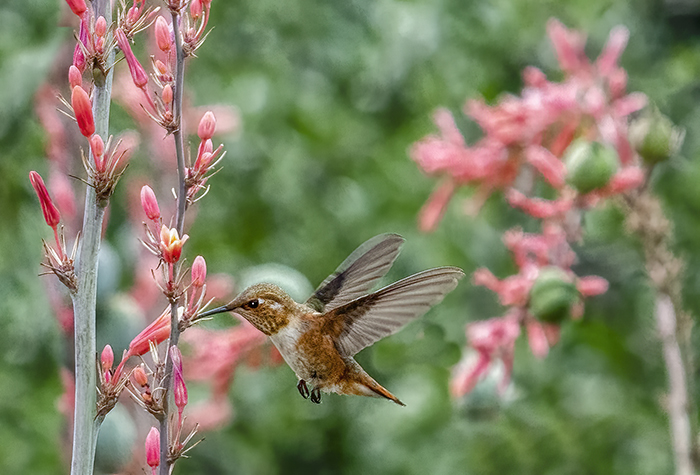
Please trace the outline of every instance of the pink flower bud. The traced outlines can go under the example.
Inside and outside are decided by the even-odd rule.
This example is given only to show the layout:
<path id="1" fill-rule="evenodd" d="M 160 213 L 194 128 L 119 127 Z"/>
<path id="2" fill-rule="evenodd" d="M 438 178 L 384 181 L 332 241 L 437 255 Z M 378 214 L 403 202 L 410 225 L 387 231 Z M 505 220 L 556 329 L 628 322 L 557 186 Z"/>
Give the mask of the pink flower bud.
<path id="1" fill-rule="evenodd" d="M 172 264 L 176 263 L 180 258 L 183 246 L 189 237 L 189 236 L 185 234 L 180 238 L 176 229 L 175 228 L 169 229 L 167 226 L 163 225 L 161 231 L 161 237 L 160 248 L 163 256 L 163 260 L 167 263 Z"/>
<path id="2" fill-rule="evenodd" d="M 191 17 L 195 20 L 199 19 L 202 14 L 202 4 L 200 0 L 192 0 L 191 4 L 190 5 L 190 11 Z"/>
<path id="3" fill-rule="evenodd" d="M 191 272 L 192 282 L 193 287 L 203 287 L 206 277 L 206 263 L 204 258 L 200 255 L 194 259 Z"/>
<path id="4" fill-rule="evenodd" d="M 180 351 L 177 346 L 172 346 L 170 350 L 170 356 L 173 363 L 173 370 L 182 373 L 183 371 L 182 360 L 182 356 Z"/>
<path id="5" fill-rule="evenodd" d="M 111 345 L 106 345 L 103 350 L 101 354 L 101 367 L 104 372 L 108 371 L 112 368 L 114 360 L 114 354 Z"/>
<path id="6" fill-rule="evenodd" d="M 132 373 L 134 380 L 139 386 L 144 387 L 148 385 L 148 378 L 143 367 L 144 366 L 137 366 Z"/>
<path id="7" fill-rule="evenodd" d="M 86 12 L 87 8 L 84 0 L 66 0 L 69 7 L 74 14 L 80 17 Z"/>
<path id="8" fill-rule="evenodd" d="M 85 137 L 89 137 L 93 135 L 95 131 L 95 125 L 92 110 L 92 106 L 91 101 L 86 91 L 80 86 L 75 86 L 72 90 L 71 101 L 77 123 L 81 132 Z"/>
<path id="9" fill-rule="evenodd" d="M 155 22 L 155 31 L 156 41 L 159 49 L 164 52 L 169 52 L 172 46 L 170 31 L 168 24 L 164 17 L 158 16 Z"/>
<path id="10" fill-rule="evenodd" d="M 612 177 L 608 186 L 610 193 L 624 193 L 640 186 L 645 182 L 645 176 L 644 172 L 640 167 L 630 166 L 621 170 Z"/>
<path id="11" fill-rule="evenodd" d="M 68 78 L 71 89 L 77 86 L 82 86 L 82 74 L 80 70 L 75 65 L 71 65 L 69 69 Z"/>
<path id="12" fill-rule="evenodd" d="M 158 429 L 153 426 L 147 435 L 145 444 L 146 460 L 147 464 L 152 468 L 155 474 L 155 468 L 159 466 L 160 460 L 160 435 Z"/>
<path id="13" fill-rule="evenodd" d="M 609 285 L 607 280 L 598 276 L 588 276 L 577 279 L 576 287 L 583 297 L 589 297 L 599 295 L 605 293 L 608 289 Z"/>
<path id="14" fill-rule="evenodd" d="M 180 351 L 177 346 L 172 346 L 170 352 L 173 363 L 173 399 L 181 415 L 188 401 L 188 395 L 186 385 L 183 376 L 182 363 L 182 359 Z"/>
<path id="15" fill-rule="evenodd" d="M 90 145 L 93 155 L 96 170 L 101 173 L 105 171 L 104 148 L 104 143 L 101 137 L 97 134 L 93 134 L 89 139 Z"/>
<path id="16" fill-rule="evenodd" d="M 198 130 L 198 135 L 200 139 L 204 141 L 208 139 L 211 139 L 214 134 L 216 127 L 216 120 L 214 115 L 212 111 L 207 111 L 203 116 L 199 123 Z"/>
<path id="17" fill-rule="evenodd" d="M 139 89 L 144 89 L 148 82 L 148 76 L 144 69 L 132 52 L 130 44 L 124 32 L 120 27 L 115 32 L 115 37 L 119 46 L 123 53 L 131 74 L 134 83 Z"/>
<path id="18" fill-rule="evenodd" d="M 168 74 L 168 69 L 166 65 L 160 60 L 155 60 L 155 65 L 156 69 L 160 75 L 164 75 Z"/>
<path id="19" fill-rule="evenodd" d="M 172 104 L 173 98 L 173 90 L 170 84 L 167 84 L 163 87 L 162 96 L 163 101 L 167 104 Z"/>
<path id="20" fill-rule="evenodd" d="M 96 36 L 100 37 L 104 37 L 107 28 L 107 24 L 106 20 L 103 16 L 99 16 L 96 21 L 95 24 L 94 31 Z"/>
<path id="21" fill-rule="evenodd" d="M 127 23 L 128 25 L 132 25 L 137 21 L 139 17 L 141 12 L 139 8 L 135 5 L 131 7 L 130 7 L 127 13 Z"/>
<path id="22" fill-rule="evenodd" d="M 54 228 L 60 223 L 60 214 L 57 208 L 52 201 L 44 182 L 40 175 L 36 171 L 31 171 L 29 174 L 30 181 L 39 199 L 45 221 L 50 227 Z"/>
<path id="23" fill-rule="evenodd" d="M 148 185 L 144 185 L 141 190 L 141 203 L 145 213 L 149 219 L 155 221 L 159 220 L 160 216 L 160 212 L 156 197 L 154 191 Z"/>

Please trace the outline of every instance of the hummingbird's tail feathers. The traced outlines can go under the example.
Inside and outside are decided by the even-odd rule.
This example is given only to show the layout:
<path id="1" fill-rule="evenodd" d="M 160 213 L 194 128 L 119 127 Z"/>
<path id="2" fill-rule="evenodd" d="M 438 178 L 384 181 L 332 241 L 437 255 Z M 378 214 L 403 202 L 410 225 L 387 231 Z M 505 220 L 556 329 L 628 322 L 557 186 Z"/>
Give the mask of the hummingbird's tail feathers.
<path id="1" fill-rule="evenodd" d="M 372 238 L 361 245 L 337 268 L 335 272 L 323 281 L 306 303 L 317 311 L 323 313 L 346 304 L 368 293 L 376 283 L 380 279 L 388 272 L 397 256 L 404 239 L 398 234 L 382 234 Z"/>
<path id="2" fill-rule="evenodd" d="M 370 376 L 355 362 L 355 368 L 356 374 L 354 377 L 348 378 L 347 382 L 340 392 L 347 394 L 352 394 L 356 395 L 388 399 L 401 406 L 405 406 L 405 404 Z"/>
<path id="3" fill-rule="evenodd" d="M 427 270 L 405 278 L 364 297 L 355 300 L 328 313 L 329 333 L 336 337 L 335 344 L 342 356 L 352 356 L 364 348 L 385 337 L 394 333 L 410 321 L 424 314 L 434 305 L 440 302 L 446 294 L 453 290 L 464 275 L 463 271 L 456 267 L 441 267 Z"/>

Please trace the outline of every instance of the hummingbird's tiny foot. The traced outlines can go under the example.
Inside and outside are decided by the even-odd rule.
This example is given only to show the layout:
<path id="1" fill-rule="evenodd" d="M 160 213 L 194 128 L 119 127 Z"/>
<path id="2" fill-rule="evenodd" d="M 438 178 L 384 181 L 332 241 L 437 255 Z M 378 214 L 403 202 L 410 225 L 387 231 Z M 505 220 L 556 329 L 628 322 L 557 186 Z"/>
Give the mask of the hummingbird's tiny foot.
<path id="1" fill-rule="evenodd" d="M 314 388 L 311 392 L 310 394 L 310 398 L 313 403 L 320 404 L 321 400 L 321 393 L 319 389 L 318 388 Z"/>
<path id="2" fill-rule="evenodd" d="M 298 383 L 297 388 L 301 396 L 305 399 L 309 398 L 309 390 L 305 381 L 305 380 L 301 379 Z"/>

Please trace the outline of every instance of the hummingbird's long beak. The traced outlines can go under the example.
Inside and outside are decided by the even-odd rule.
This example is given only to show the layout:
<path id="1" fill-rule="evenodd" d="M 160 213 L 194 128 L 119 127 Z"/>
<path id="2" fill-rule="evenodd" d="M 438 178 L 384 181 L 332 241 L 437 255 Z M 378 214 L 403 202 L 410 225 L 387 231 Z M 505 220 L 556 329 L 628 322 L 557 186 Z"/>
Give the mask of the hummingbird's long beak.
<path id="1" fill-rule="evenodd" d="M 220 313 L 227 312 L 231 310 L 228 305 L 227 306 L 223 306 L 208 310 L 198 315 L 197 318 L 202 318 L 206 317 Z"/>

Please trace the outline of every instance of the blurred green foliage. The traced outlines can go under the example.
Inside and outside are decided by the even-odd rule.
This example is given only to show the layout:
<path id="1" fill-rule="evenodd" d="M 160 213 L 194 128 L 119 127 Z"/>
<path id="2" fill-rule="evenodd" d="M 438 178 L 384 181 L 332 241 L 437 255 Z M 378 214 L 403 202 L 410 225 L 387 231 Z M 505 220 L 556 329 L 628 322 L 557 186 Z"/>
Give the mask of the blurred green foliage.
<path id="1" fill-rule="evenodd" d="M 214 29 L 187 70 L 193 104 L 228 103 L 239 107 L 243 129 L 224 140 L 228 151 L 222 171 L 211 180 L 212 190 L 200 203 L 185 254 L 206 256 L 210 272 L 226 272 L 242 279 L 252 266 L 271 262 L 297 269 L 315 286 L 362 241 L 380 232 L 399 232 L 408 240 L 389 278 L 398 278 L 430 266 L 459 265 L 468 273 L 483 265 L 502 277 L 514 269 L 499 237 L 516 222 L 531 230 L 533 223 L 505 206 L 500 196 L 491 198 L 477 218 L 464 216 L 456 199 L 436 233 L 420 236 L 415 227 L 416 214 L 434 185 L 407 157 L 407 147 L 434 129 L 429 116 L 438 105 L 458 112 L 467 97 L 483 96 L 488 100 L 521 88 L 520 70 L 531 63 L 554 77 L 560 76 L 544 27 L 553 15 L 569 26 L 588 32 L 591 56 L 597 55 L 613 25 L 624 24 L 632 33 L 621 63 L 629 72 L 629 90 L 641 90 L 688 133 L 681 157 L 657 168 L 652 179 L 675 225 L 677 251 L 686 259 L 686 305 L 697 315 L 700 309 L 700 281 L 695 270 L 700 263 L 700 165 L 698 158 L 700 44 L 697 33 L 700 7 L 688 2 L 581 0 L 566 2 L 523 0 L 474 1 L 449 0 L 305 1 L 256 0 L 232 2 L 214 0 L 211 23 Z M 230 395 L 236 416 L 228 427 L 212 434 L 175 468 L 177 473 L 544 474 L 673 474 L 670 442 L 663 404 L 665 375 L 650 309 L 653 297 L 646 283 L 637 242 L 623 234 L 621 213 L 609 205 L 586 216 L 587 242 L 578 249 L 580 274 L 600 274 L 611 282 L 610 292 L 587 303 L 585 319 L 565 325 L 561 341 L 544 361 L 535 360 L 522 340 L 517 347 L 512 389 L 500 400 L 493 381 L 484 381 L 467 399 L 452 402 L 447 391 L 451 367 L 459 360 L 465 322 L 495 316 L 502 311 L 492 294 L 465 281 L 435 311 L 357 356 L 368 372 L 408 404 L 405 409 L 377 399 L 326 396 L 319 407 L 299 398 L 292 372 L 286 367 L 238 370 Z M 49 236 L 27 178 L 28 170 L 46 171 L 43 133 L 33 113 L 33 92 L 48 76 L 54 54 L 72 37 L 71 28 L 57 26 L 66 6 L 57 2 L 10 0 L 0 4 L 0 221 L 0 358 L 0 473 L 62 473 L 67 465 L 66 425 L 56 406 L 62 391 L 57 369 L 69 360 L 40 278 L 41 239 Z M 110 252 L 101 266 L 115 290 L 129 283 L 130 250 L 138 237 L 125 234 L 126 185 L 115 194 L 107 237 Z M 123 348 L 140 327 L 128 301 L 110 299 L 109 294 L 101 296 L 101 314 L 123 314 L 116 329 L 105 316 L 101 338 Z M 152 169 L 137 152 L 127 175 Z M 456 115 L 469 141 L 478 138 L 478 128 Z M 117 129 L 129 122 L 118 108 L 113 112 Z M 114 471 L 113 459 L 101 466 Z"/>

